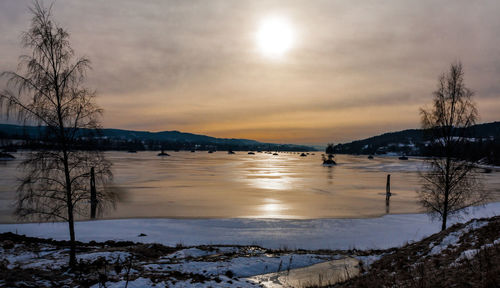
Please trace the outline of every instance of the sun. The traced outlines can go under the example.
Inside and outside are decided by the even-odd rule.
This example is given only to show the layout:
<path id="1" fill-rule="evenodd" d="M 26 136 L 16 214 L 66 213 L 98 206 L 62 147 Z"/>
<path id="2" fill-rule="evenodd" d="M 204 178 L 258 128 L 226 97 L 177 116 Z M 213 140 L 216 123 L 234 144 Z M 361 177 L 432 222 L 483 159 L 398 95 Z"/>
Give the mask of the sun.
<path id="1" fill-rule="evenodd" d="M 264 56 L 272 58 L 280 58 L 285 55 L 286 52 L 292 48 L 294 40 L 294 36 L 293 29 L 290 23 L 286 18 L 280 17 L 270 17 L 262 20 L 260 23 L 256 38 L 259 49 Z"/>

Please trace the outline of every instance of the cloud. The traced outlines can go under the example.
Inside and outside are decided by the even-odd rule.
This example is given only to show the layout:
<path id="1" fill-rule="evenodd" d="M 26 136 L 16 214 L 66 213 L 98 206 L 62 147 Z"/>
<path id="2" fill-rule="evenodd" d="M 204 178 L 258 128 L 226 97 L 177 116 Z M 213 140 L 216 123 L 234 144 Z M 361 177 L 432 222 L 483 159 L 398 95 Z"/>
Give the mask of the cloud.
<path id="1" fill-rule="evenodd" d="M 329 141 L 350 140 L 393 129 L 419 127 L 418 107 L 430 102 L 439 75 L 447 70 L 451 62 L 459 59 L 464 63 L 466 84 L 475 91 L 482 119 L 498 120 L 500 65 L 500 18 L 500 2 L 492 0 L 478 2 L 461 0 L 431 1 L 284 1 L 193 1 L 85 1 L 69 0 L 54 3 L 54 14 L 58 22 L 70 31 L 72 44 L 79 55 L 86 55 L 92 60 L 93 70 L 89 73 L 88 84 L 99 92 L 99 103 L 105 110 L 104 125 L 108 127 L 153 130 L 176 130 L 214 134 L 214 136 L 251 138 L 299 143 L 323 143 Z M 12 70 L 17 68 L 17 56 L 22 53 L 18 45 L 20 32 L 28 28 L 30 16 L 27 9 L 30 1 L 0 1 L 0 48 L 1 70 Z M 260 54 L 254 39 L 259 20 L 269 15 L 281 15 L 293 23 L 297 43 L 281 61 L 271 61 Z"/>

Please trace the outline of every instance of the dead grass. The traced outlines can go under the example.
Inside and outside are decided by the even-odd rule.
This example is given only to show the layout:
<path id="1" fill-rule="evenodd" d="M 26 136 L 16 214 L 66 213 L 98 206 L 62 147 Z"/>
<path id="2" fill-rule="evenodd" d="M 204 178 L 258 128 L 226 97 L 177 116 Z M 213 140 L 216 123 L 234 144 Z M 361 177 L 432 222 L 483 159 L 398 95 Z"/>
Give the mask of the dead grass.
<path id="1" fill-rule="evenodd" d="M 408 287 L 412 288 L 451 287 L 500 287 L 500 243 L 492 244 L 495 240 L 500 239 L 500 217 L 494 217 L 489 219 L 488 225 L 465 233 L 460 237 L 457 245 L 453 247 L 448 247 L 436 255 L 429 255 L 431 243 L 440 243 L 444 237 L 465 227 L 468 223 L 454 225 L 445 231 L 433 235 L 419 242 L 407 245 L 399 249 L 394 253 L 385 256 L 373 264 L 367 272 L 360 276 L 339 284 L 325 287 Z M 463 252 L 472 249 L 479 249 L 477 254 L 472 254 L 471 258 L 463 257 Z"/>

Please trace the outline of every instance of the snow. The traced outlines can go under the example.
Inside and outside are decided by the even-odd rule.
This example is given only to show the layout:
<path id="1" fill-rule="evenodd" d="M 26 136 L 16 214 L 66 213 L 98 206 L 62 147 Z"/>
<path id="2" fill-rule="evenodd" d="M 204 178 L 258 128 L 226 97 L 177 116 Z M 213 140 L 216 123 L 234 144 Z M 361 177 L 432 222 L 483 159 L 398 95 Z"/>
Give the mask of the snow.
<path id="1" fill-rule="evenodd" d="M 432 247 L 431 251 L 430 251 L 429 255 L 435 255 L 439 254 L 448 247 L 452 247 L 457 245 L 461 236 L 466 233 L 467 233 L 472 230 L 481 228 L 483 226 L 488 224 L 488 221 L 474 221 L 469 224 L 463 228 L 457 231 L 453 232 L 449 234 L 445 237 L 443 239 L 440 243 Z"/>
<path id="2" fill-rule="evenodd" d="M 463 251 L 460 255 L 456 260 L 456 262 L 459 261 L 463 259 L 470 259 L 474 258 L 474 257 L 479 251 L 479 249 L 471 249 Z"/>
<path id="3" fill-rule="evenodd" d="M 310 254 L 288 254 L 279 256 L 265 255 L 254 257 L 239 257 L 231 259 L 228 261 L 217 261 L 217 263 L 204 261 L 198 261 L 182 262 L 178 264 L 155 264 L 144 266 L 151 270 L 170 271 L 182 271 L 185 273 L 196 273 L 206 275 L 218 275 L 223 274 L 230 269 L 236 277 L 245 277 L 274 272 L 285 271 L 291 269 L 304 267 L 330 260 L 339 257 L 335 256 L 320 255 Z"/>
<path id="4" fill-rule="evenodd" d="M 481 250 L 492 247 L 495 245 L 496 245 L 500 244 L 500 238 L 495 240 L 494 239 L 493 243 L 485 244 L 480 247 L 481 248 L 475 249 L 471 249 L 463 251 L 460 255 L 455 261 L 455 263 L 456 263 L 464 259 L 468 259 L 469 260 L 474 258 Z"/>
<path id="5" fill-rule="evenodd" d="M 262 287 L 256 285 L 245 279 L 230 279 L 224 276 L 219 276 L 220 282 L 211 281 L 207 281 L 203 283 L 194 283 L 189 280 L 174 282 L 176 283 L 168 282 L 166 286 L 154 286 L 156 287 L 160 287 L 183 288 L 188 287 L 193 288 L 216 287 L 239 287 L 243 288 L 252 287 Z M 143 287 L 152 287 L 150 286 L 140 286 Z M 115 286 L 118 287 L 120 286 Z"/>
<path id="6" fill-rule="evenodd" d="M 373 254 L 375 255 L 359 256 L 351 256 L 361 261 L 362 262 L 365 269 L 369 268 L 372 264 L 382 258 L 385 254 Z"/>
<path id="7" fill-rule="evenodd" d="M 131 256 L 130 253 L 124 252 L 120 252 L 116 251 L 114 252 L 98 252 L 82 254 L 77 254 L 77 258 L 78 260 L 82 260 L 90 262 L 92 262 L 98 259 L 99 258 L 103 258 L 107 260 L 108 261 L 115 261 L 118 259 L 124 260 Z"/>
<path id="8" fill-rule="evenodd" d="M 215 250 L 213 251 L 203 250 L 196 248 L 191 248 L 187 249 L 183 249 L 169 255 L 168 256 L 167 258 L 186 258 L 190 257 L 194 258 L 216 254 L 218 252 Z"/>
<path id="9" fill-rule="evenodd" d="M 75 223 L 77 240 L 85 242 L 114 240 L 130 241 L 148 243 L 158 243 L 171 246 L 181 243 L 186 246 L 194 246 L 207 244 L 244 245 L 256 245 L 273 249 L 285 248 L 292 249 L 307 249 L 311 250 L 320 249 L 384 249 L 403 245 L 408 242 L 416 241 L 439 231 L 440 223 L 433 221 L 425 214 L 392 214 L 377 218 L 345 219 L 321 219 L 299 220 L 273 219 L 246 219 L 240 218 L 220 219 L 131 219 L 84 221 Z M 0 232 L 11 232 L 35 237 L 50 238 L 58 240 L 68 240 L 67 224 L 63 223 L 26 223 L 22 224 L 0 224 Z M 460 219 L 454 219 L 450 225 L 457 222 L 465 222 L 473 218 L 490 217 L 500 215 L 500 202 L 488 204 L 480 208 L 472 208 Z M 144 237 L 137 237 L 140 232 L 149 235 Z"/>
<path id="10" fill-rule="evenodd" d="M 59 260 L 65 257 L 66 249 L 55 250 L 43 248 L 38 252 L 28 252 L 23 250 L 23 248 L 19 248 L 17 244 L 14 249 L 18 253 L 10 253 L 4 249 L 0 249 L 0 254 L 4 260 L 8 261 L 7 269 L 12 269 L 18 267 L 25 269 L 30 268 L 35 268 L 42 267 L 46 268 L 57 269 L 66 264 L 64 260 Z"/>
<path id="11" fill-rule="evenodd" d="M 457 242 L 458 244 L 459 236 L 454 233 L 451 234 L 445 237 L 441 243 L 435 246 L 433 246 L 429 254 L 430 255 L 434 255 L 441 254 L 441 252 L 449 246 L 454 246 Z"/>
<path id="12" fill-rule="evenodd" d="M 180 243 L 173 235 L 183 236 L 182 243 L 197 242 L 205 244 L 228 241 L 231 235 L 240 244 L 260 241 L 279 248 L 294 243 L 301 247 L 311 247 L 328 246 L 333 249 L 359 248 L 364 249 L 395 245 L 384 242 L 395 243 L 418 240 L 427 233 L 438 232 L 440 225 L 422 214 L 407 214 L 368 219 L 267 220 L 249 219 L 129 219 L 77 222 L 77 229 L 79 237 L 100 241 L 99 237 L 117 240 L 132 240 L 137 242 Z M 252 246 L 211 246 L 186 247 L 160 258 L 135 261 L 136 269 L 131 270 L 131 280 L 127 285 L 123 273 L 119 275 L 112 271 L 113 280 L 107 282 L 106 287 L 208 287 L 290 287 L 324 284 L 345 278 L 346 268 L 350 276 L 359 273 L 359 261 L 362 261 L 365 269 L 383 256 L 382 251 L 373 251 L 370 255 L 362 256 L 320 251 L 272 251 Z M 54 269 L 67 264 L 68 248 L 57 249 L 49 244 L 43 244 L 35 250 L 25 251 L 22 244 L 17 244 L 9 250 L 0 247 L 0 255 L 5 256 L 9 270 L 17 266 L 24 268 L 49 268 Z M 66 239 L 65 226 L 60 223 L 38 224 L 0 224 L 0 233 L 10 228 L 35 236 Z M 460 237 L 470 231 L 487 225 L 489 221 L 475 220 L 462 228 L 450 233 L 437 243 L 431 244 L 431 255 L 460 244 Z M 125 260 L 133 254 L 125 251 L 106 251 L 96 246 L 93 251 L 81 252 L 77 254 L 78 259 L 92 262 L 102 257 L 112 262 L 119 258 Z M 487 217 L 499 214 L 500 203 L 493 203 L 481 208 L 471 209 L 465 221 L 474 217 Z M 461 260 L 470 259 L 482 249 L 500 243 L 500 237 L 490 244 L 486 244 L 477 249 L 464 250 L 452 265 L 457 265 Z M 167 275 L 175 270 L 188 276 L 182 279 L 153 277 L 146 275 Z M 206 281 L 196 282 L 188 277 L 189 273 L 200 274 L 206 277 Z M 146 232 L 148 236 L 138 237 L 139 232 Z M 265 241 L 270 234 L 275 237 Z M 372 237 L 369 241 L 364 237 Z M 304 233 L 319 233 L 310 235 Z"/>
<path id="13" fill-rule="evenodd" d="M 28 260 L 32 259 L 37 258 L 37 255 L 34 253 L 23 253 L 25 254 L 17 255 L 13 255 L 3 256 L 5 257 L 4 259 L 8 261 L 10 263 L 7 267 L 10 269 L 14 268 L 16 266 L 20 263 L 22 263 Z M 2 255 L 5 255 L 3 251 L 2 250 Z"/>
<path id="14" fill-rule="evenodd" d="M 269 254 L 263 249 L 256 247 L 226 247 L 212 246 L 212 251 L 206 251 L 195 248 L 189 248 L 183 249 L 171 254 L 166 257 L 162 257 L 160 262 L 142 266 L 149 271 L 182 271 L 185 273 L 190 273 L 201 274 L 205 276 L 213 276 L 225 274 L 229 270 L 236 277 L 247 277 L 262 274 L 289 270 L 308 266 L 327 261 L 341 258 L 346 256 L 338 255 L 310 254 L 293 253 L 295 252 L 280 254 Z M 206 258 L 194 259 L 192 258 L 193 252 L 197 255 Z M 230 254 L 226 255 L 224 251 L 231 251 L 235 255 Z M 208 253 L 202 253 L 203 251 Z"/>
<path id="15" fill-rule="evenodd" d="M 500 171 L 500 166 L 491 165 L 487 164 L 475 163 L 474 165 L 478 168 L 489 169 L 497 171 Z"/>
<path id="16" fill-rule="evenodd" d="M 295 252 L 268 254 L 266 250 L 258 247 L 238 246 L 212 246 L 208 249 L 191 247 L 179 250 L 165 257 L 133 262 L 140 271 L 131 268 L 130 275 L 132 280 L 128 283 L 128 287 L 233 287 L 261 287 L 256 282 L 247 277 L 263 274 L 268 274 L 284 272 L 288 274 L 296 269 L 330 261 L 342 262 L 342 255 L 306 254 Z M 5 256 L 9 269 L 18 266 L 25 269 L 30 268 L 45 269 L 43 268 L 58 269 L 67 264 L 67 248 L 58 248 L 52 247 L 53 252 L 59 251 L 61 253 L 46 253 L 42 255 L 25 250 L 26 247 L 20 247 L 14 250 L 5 251 L 0 247 L 0 255 Z M 101 251 L 97 250 L 77 254 L 78 259 L 91 262 L 103 257 L 112 263 L 119 258 L 123 260 L 133 255 L 123 251 Z M 191 273 L 205 276 L 208 280 L 201 282 L 193 282 L 189 277 L 177 280 L 173 277 L 170 281 L 158 279 L 153 282 L 144 275 L 165 275 L 174 271 L 183 273 L 187 276 Z M 106 283 L 106 287 L 124 287 L 126 283 L 123 269 L 120 275 L 110 270 L 108 275 L 113 276 L 111 280 Z M 226 276 L 228 271 L 232 272 L 231 279 Z M 95 246 L 93 249 L 102 249 Z M 192 258 L 197 255 L 200 258 Z"/>
<path id="17" fill-rule="evenodd" d="M 127 287 L 133 288 L 152 287 L 159 287 L 157 288 L 166 287 L 171 287 L 161 283 L 159 283 L 155 285 L 154 284 L 150 279 L 146 278 L 138 278 L 133 281 L 129 281 Z M 106 287 L 111 288 L 122 288 L 126 286 L 126 281 L 120 281 L 116 282 L 108 282 L 106 283 Z M 90 287 L 94 288 L 98 288 L 103 287 L 99 284 L 96 284 Z"/>

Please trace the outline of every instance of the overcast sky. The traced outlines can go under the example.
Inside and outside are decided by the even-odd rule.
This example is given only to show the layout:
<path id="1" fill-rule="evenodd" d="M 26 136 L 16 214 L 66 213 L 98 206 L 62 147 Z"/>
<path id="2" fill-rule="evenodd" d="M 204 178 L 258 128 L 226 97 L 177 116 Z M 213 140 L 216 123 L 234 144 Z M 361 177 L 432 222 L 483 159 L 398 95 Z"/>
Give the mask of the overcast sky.
<path id="1" fill-rule="evenodd" d="M 115 0 L 97 1 L 61 0 L 55 2 L 53 12 L 58 23 L 70 32 L 72 45 L 78 55 L 87 56 L 92 62 L 93 70 L 89 72 L 87 85 L 98 91 L 98 104 L 106 111 L 102 120 L 104 127 L 155 131 L 177 130 L 219 137 L 249 138 L 263 141 L 314 144 L 349 141 L 395 130 L 419 127 L 419 107 L 431 103 L 432 91 L 436 89 L 438 76 L 447 70 L 452 62 L 460 60 L 464 65 L 466 85 L 476 92 L 475 98 L 480 112 L 480 122 L 500 121 L 500 1 L 456 1 L 309 1 L 241 1 L 223 0 L 134 1 Z M 0 0 L 0 71 L 17 69 L 18 56 L 26 52 L 20 47 L 20 33 L 28 29 L 31 16 L 27 8 L 31 1 Z M 256 39 L 260 23 L 272 17 L 286 19 L 294 36 L 293 46 L 279 58 L 268 58 L 260 49 Z"/>

